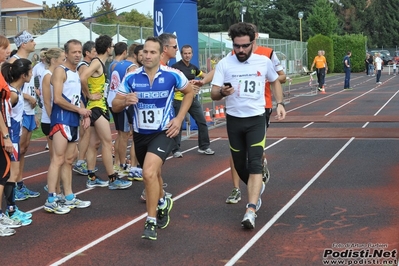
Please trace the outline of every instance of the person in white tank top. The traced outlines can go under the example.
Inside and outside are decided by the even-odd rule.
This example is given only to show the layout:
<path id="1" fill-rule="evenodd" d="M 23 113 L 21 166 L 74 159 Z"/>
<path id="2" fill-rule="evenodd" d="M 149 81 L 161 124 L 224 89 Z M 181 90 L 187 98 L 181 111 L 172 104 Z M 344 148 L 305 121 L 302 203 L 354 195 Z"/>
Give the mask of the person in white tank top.
<path id="1" fill-rule="evenodd" d="M 7 62 L 2 64 L 2 74 L 9 85 L 11 93 L 10 102 L 12 107 L 11 114 L 11 125 L 9 131 L 11 140 L 13 144 L 13 152 L 11 153 L 11 160 L 10 177 L 6 185 L 6 186 L 11 185 L 13 189 L 5 188 L 5 194 L 7 202 L 7 209 L 6 214 L 12 219 L 18 221 L 23 225 L 29 225 L 33 221 L 30 219 L 32 215 L 21 211 L 16 206 L 16 194 L 18 191 L 15 187 L 20 171 L 20 151 L 19 147 L 20 137 L 22 134 L 23 106 L 23 102 L 22 88 L 25 82 L 29 81 L 32 76 L 32 64 L 30 60 L 26 59 L 18 59 L 11 63 Z"/>
<path id="2" fill-rule="evenodd" d="M 28 149 L 33 131 L 38 127 L 35 116 L 35 109 L 37 105 L 36 92 L 34 84 L 34 79 L 32 76 L 29 81 L 24 83 L 23 89 L 22 91 L 24 99 L 24 106 L 23 123 L 22 134 L 20 138 L 20 169 L 17 181 L 16 195 L 17 201 L 40 196 L 40 192 L 33 191 L 27 188 L 22 178 L 25 161 L 25 155 Z M 17 53 L 8 61 L 11 63 L 20 58 L 27 59 L 31 53 L 35 51 L 36 44 L 32 35 L 28 31 L 23 31 L 14 36 L 14 42 L 17 48 Z"/>
<path id="3" fill-rule="evenodd" d="M 51 159 L 52 151 L 52 141 L 48 137 L 50 131 L 52 103 L 53 103 L 53 87 L 50 82 L 52 74 L 55 68 L 62 64 L 65 59 L 65 54 L 63 50 L 59 48 L 52 48 L 44 53 L 46 63 L 48 67 L 42 75 L 40 83 L 41 84 L 41 91 L 40 91 L 43 104 L 42 112 L 41 125 L 42 131 L 46 136 L 49 145 L 50 157 Z"/>

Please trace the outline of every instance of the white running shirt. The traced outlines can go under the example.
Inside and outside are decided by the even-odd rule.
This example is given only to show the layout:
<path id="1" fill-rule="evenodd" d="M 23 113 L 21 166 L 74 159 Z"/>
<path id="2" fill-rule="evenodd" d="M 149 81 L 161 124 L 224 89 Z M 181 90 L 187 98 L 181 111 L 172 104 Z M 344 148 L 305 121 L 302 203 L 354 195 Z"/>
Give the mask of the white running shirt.
<path id="1" fill-rule="evenodd" d="M 218 86 L 222 87 L 224 82 L 230 82 L 235 92 L 225 98 L 226 106 L 226 113 L 235 117 L 250 117 L 260 115 L 265 112 L 265 100 L 264 93 L 266 80 L 273 83 L 278 77 L 278 75 L 271 60 L 266 56 L 254 54 L 252 54 L 248 60 L 244 62 L 239 62 L 236 55 L 228 55 L 217 64 L 214 76 L 212 81 L 212 85 Z"/>
<path id="2" fill-rule="evenodd" d="M 47 113 L 47 112 L 46 108 L 44 104 L 43 93 L 42 89 L 43 90 L 42 86 L 40 86 L 40 91 L 41 95 L 40 95 L 42 103 L 43 103 L 42 113 L 41 120 L 42 123 L 50 124 L 51 122 L 51 120 Z M 52 73 L 50 70 L 46 69 L 42 75 L 40 80 L 40 84 L 44 83 L 43 82 L 44 77 L 45 77 L 48 73 L 51 77 Z M 53 87 L 50 82 L 51 101 L 51 107 L 53 103 Z"/>

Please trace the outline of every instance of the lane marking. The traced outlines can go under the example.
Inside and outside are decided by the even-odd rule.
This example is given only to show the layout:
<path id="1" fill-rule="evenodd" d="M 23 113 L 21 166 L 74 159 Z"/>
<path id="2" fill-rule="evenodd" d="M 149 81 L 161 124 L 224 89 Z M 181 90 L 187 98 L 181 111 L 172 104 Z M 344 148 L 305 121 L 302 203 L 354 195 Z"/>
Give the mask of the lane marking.
<path id="1" fill-rule="evenodd" d="M 232 266 L 258 241 L 260 237 L 264 235 L 267 230 L 291 207 L 301 196 L 318 178 L 332 163 L 348 146 L 355 138 L 353 136 L 334 156 L 330 159 L 302 189 L 279 211 L 275 215 L 241 248 L 224 266 Z"/>
<path id="2" fill-rule="evenodd" d="M 147 213 L 144 213 L 127 223 L 117 228 L 110 232 L 95 240 L 75 251 L 71 253 L 65 257 L 49 265 L 53 266 L 60 265 L 68 261 L 76 256 L 100 243 L 105 240 L 120 232 L 130 226 L 145 218 L 147 215 Z M 230 167 L 229 167 L 210 178 L 180 194 L 172 198 L 176 201 L 185 196 L 205 185 L 221 176 L 226 173 L 230 171 Z M 264 148 L 266 150 L 276 145 L 287 138 L 283 138 Z M 37 208 L 40 209 L 42 208 Z"/>
<path id="3" fill-rule="evenodd" d="M 145 218 L 147 215 L 147 213 L 144 213 L 127 223 L 119 227 L 97 239 L 84 246 L 65 257 L 49 265 L 53 266 L 60 265 L 64 263 L 85 251 L 91 248 L 105 240 L 120 232 L 130 226 Z M 209 179 L 195 186 L 179 195 L 175 197 L 173 197 L 174 201 L 176 201 L 190 193 L 210 182 L 229 171 L 230 171 L 230 168 L 228 168 L 223 171 L 215 175 Z"/>

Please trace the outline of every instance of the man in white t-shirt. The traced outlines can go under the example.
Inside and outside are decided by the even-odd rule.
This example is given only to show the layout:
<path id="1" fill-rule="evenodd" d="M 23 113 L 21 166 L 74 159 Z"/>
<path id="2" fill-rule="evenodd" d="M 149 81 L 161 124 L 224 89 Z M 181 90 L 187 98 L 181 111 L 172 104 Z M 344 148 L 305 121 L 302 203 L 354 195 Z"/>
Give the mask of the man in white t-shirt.
<path id="1" fill-rule="evenodd" d="M 277 105 L 277 113 L 276 118 L 280 120 L 284 119 L 286 114 L 283 102 L 283 91 L 273 64 L 270 59 L 265 56 L 254 54 L 252 52 L 255 36 L 255 30 L 251 24 L 242 22 L 230 26 L 229 35 L 233 42 L 234 54 L 229 54 L 217 64 L 212 83 L 211 98 L 217 101 L 225 98 L 226 106 L 226 122 L 230 148 L 234 164 L 240 178 L 247 185 L 248 195 L 248 201 L 246 212 L 241 223 L 244 228 L 254 229 L 256 213 L 260 206 L 260 196 L 264 189 L 264 185 L 262 181 L 262 163 L 266 129 L 265 108 L 265 100 L 264 93 L 266 80 L 270 82 Z"/>
<path id="2" fill-rule="evenodd" d="M 383 61 L 380 56 L 380 53 L 376 53 L 375 56 L 374 63 L 376 71 L 376 83 L 378 84 L 382 84 L 382 82 L 380 82 L 381 74 L 382 69 Z"/>

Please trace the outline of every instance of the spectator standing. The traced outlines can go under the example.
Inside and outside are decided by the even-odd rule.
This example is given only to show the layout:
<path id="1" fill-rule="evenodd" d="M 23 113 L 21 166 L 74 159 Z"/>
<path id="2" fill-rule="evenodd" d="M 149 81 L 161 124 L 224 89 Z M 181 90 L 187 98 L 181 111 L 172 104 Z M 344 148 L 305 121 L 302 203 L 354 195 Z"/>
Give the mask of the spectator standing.
<path id="1" fill-rule="evenodd" d="M 343 60 L 345 76 L 344 83 L 344 89 L 347 90 L 352 90 L 351 86 L 350 88 L 350 83 L 351 67 L 350 56 L 351 58 L 351 53 L 349 50 Z"/>
<path id="2" fill-rule="evenodd" d="M 196 95 L 193 100 L 188 112 L 192 117 L 195 121 L 198 127 L 198 152 L 202 154 L 211 155 L 215 153 L 210 147 L 210 142 L 208 128 L 203 112 L 201 104 L 198 99 L 198 95 Z M 181 71 L 186 77 L 190 82 L 197 78 L 203 78 L 205 74 L 201 70 L 190 62 L 193 56 L 193 51 L 191 45 L 184 45 L 181 49 L 181 53 L 182 59 L 176 63 L 172 65 L 172 67 Z M 177 91 L 174 96 L 173 105 L 176 114 L 179 113 L 182 102 L 184 95 L 182 92 Z M 180 130 L 179 134 L 175 137 L 176 145 L 172 152 L 173 154 L 180 153 L 181 136 L 182 130 Z M 200 90 L 199 86 L 192 84 L 195 93 L 198 94 L 199 90 Z"/>
<path id="3" fill-rule="evenodd" d="M 374 72 L 374 60 L 373 55 L 369 54 L 369 56 L 367 60 L 368 60 L 368 68 L 369 70 L 368 69 L 369 76 L 373 76 L 375 75 Z"/>
<path id="4" fill-rule="evenodd" d="M 376 53 L 376 56 L 374 60 L 374 63 L 376 71 L 376 84 L 382 84 L 381 80 L 380 82 L 381 77 L 383 62 L 383 61 L 380 56 L 380 53 Z"/>
<path id="5" fill-rule="evenodd" d="M 324 57 L 323 52 L 324 51 L 320 50 L 318 51 L 318 55 L 315 57 L 311 66 L 311 70 L 309 71 L 313 72 L 313 67 L 316 66 L 316 71 L 318 83 L 319 84 L 318 89 L 320 91 L 324 91 L 324 87 L 326 71 L 328 67 L 327 64 L 326 58 Z"/>

